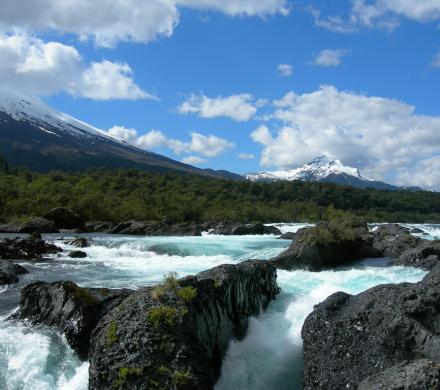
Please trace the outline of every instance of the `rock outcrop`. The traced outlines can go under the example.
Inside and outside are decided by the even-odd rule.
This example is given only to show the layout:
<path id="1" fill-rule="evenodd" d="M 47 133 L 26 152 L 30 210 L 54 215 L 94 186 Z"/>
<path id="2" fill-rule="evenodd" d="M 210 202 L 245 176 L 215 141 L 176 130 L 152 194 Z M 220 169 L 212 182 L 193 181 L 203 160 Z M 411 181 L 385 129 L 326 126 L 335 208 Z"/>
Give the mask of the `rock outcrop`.
<path id="1" fill-rule="evenodd" d="M 421 240 L 415 248 L 411 248 L 406 250 L 396 259 L 392 261 L 392 265 L 408 266 L 430 270 L 440 263 L 440 241 L 438 240 L 433 241 Z"/>
<path id="2" fill-rule="evenodd" d="M 222 361 L 231 340 L 243 338 L 247 329 L 249 317 L 258 314 L 278 293 L 275 268 L 267 262 L 250 260 L 237 265 L 224 265 L 177 282 L 169 278 L 163 286 L 141 290 L 131 296 L 102 319 L 93 333 L 90 352 L 90 389 L 114 388 L 119 389 L 173 389 L 210 390 L 219 376 Z"/>
<path id="3" fill-rule="evenodd" d="M 21 298 L 19 311 L 13 315 L 15 319 L 27 319 L 33 324 L 43 324 L 56 327 L 64 334 L 70 346 L 77 352 L 81 359 L 87 359 L 89 346 L 90 335 L 100 319 L 109 311 L 119 304 L 133 292 L 129 290 L 117 290 L 86 288 L 81 288 L 71 282 L 57 282 L 53 283 L 37 282 L 25 286 L 21 292 Z"/>
<path id="4" fill-rule="evenodd" d="M 68 230 L 73 229 L 77 229 L 81 230 L 85 228 L 85 223 L 81 216 L 66 208 L 60 207 L 51 210 L 44 215 L 44 218 L 53 222 L 58 229 L 66 229 Z"/>
<path id="5" fill-rule="evenodd" d="M 261 235 L 265 234 L 280 235 L 282 234 L 280 230 L 273 226 L 266 226 L 262 223 L 252 224 L 244 224 L 230 223 L 221 223 L 210 232 L 210 234 L 217 235 Z"/>
<path id="6" fill-rule="evenodd" d="M 354 296 L 341 292 L 333 294 L 322 303 L 316 306 L 314 311 L 307 317 L 302 330 L 302 336 L 304 347 L 304 368 L 303 375 L 304 389 L 355 389 L 361 382 L 364 389 L 398 389 L 432 389 L 431 383 L 438 383 L 438 363 L 440 363 L 440 265 L 438 265 L 420 282 L 415 284 L 405 283 L 394 285 L 384 285 L 376 287 Z M 384 383 L 402 371 L 406 374 L 395 383 L 417 383 L 412 387 L 374 387 L 376 383 Z M 432 376 L 426 373 L 426 367 L 433 367 Z M 434 363 L 420 361 L 419 359 L 427 359 Z"/>
<path id="7" fill-rule="evenodd" d="M 0 233 L 13 233 L 24 234 L 29 233 L 27 234 L 38 233 L 57 233 L 59 232 L 54 223 L 48 219 L 42 218 L 36 218 L 25 223 L 20 223 L 4 224 L 0 225 Z"/>
<path id="8" fill-rule="evenodd" d="M 40 239 L 36 239 L 32 237 L 27 238 L 16 238 L 12 239 L 6 238 L 0 240 L 0 259 L 13 260 L 37 260 L 48 254 L 55 254 L 61 251 L 61 249 Z"/>
<path id="9" fill-rule="evenodd" d="M 118 224 L 108 231 L 108 233 L 115 234 L 134 235 L 157 236 L 200 236 L 203 230 L 199 225 L 190 222 L 177 224 L 169 223 L 165 221 L 160 222 L 148 221 L 129 221 Z"/>
<path id="10" fill-rule="evenodd" d="M 381 252 L 384 257 L 397 258 L 409 249 L 417 247 L 422 241 L 420 238 L 412 236 L 409 229 L 396 224 L 385 224 L 379 226 L 372 234 L 374 241 L 373 245 L 377 250 Z"/>
<path id="11" fill-rule="evenodd" d="M 334 222 L 322 222 L 313 227 L 300 229 L 297 233 L 293 242 L 289 248 L 276 257 L 270 260 L 275 265 L 279 268 L 288 270 L 297 269 L 307 269 L 311 271 L 319 271 L 323 269 L 341 266 L 364 257 L 379 257 L 383 255 L 373 247 L 373 238 L 369 233 L 366 225 L 353 225 L 336 221 Z"/>
<path id="12" fill-rule="evenodd" d="M 19 280 L 18 276 L 29 272 L 26 269 L 18 264 L 5 260 L 0 260 L 0 285 L 13 284 L 18 282 Z"/>
<path id="13" fill-rule="evenodd" d="M 277 239 L 290 240 L 294 240 L 296 237 L 296 233 L 292 232 L 287 232 L 283 234 Z"/>

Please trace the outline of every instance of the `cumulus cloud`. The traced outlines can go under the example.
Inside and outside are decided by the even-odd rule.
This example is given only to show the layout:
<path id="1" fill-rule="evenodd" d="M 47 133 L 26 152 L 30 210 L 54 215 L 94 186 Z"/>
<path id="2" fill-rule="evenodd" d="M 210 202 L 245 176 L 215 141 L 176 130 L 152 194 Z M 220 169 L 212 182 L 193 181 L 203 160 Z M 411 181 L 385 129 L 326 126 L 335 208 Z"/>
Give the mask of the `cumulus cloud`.
<path id="1" fill-rule="evenodd" d="M 315 20 L 315 25 L 337 32 L 345 33 L 357 31 L 363 27 L 367 27 L 372 28 L 377 27 L 392 30 L 398 26 L 402 17 L 422 23 L 430 22 L 440 20 L 440 2 L 437 0 L 422 0 L 418 1 L 410 0 L 377 0 L 370 2 L 363 0 L 353 0 L 350 14 L 348 18 L 344 20 L 340 15 L 322 16 L 320 10 L 312 10 Z"/>
<path id="2" fill-rule="evenodd" d="M 440 140 L 440 117 L 418 115 L 413 106 L 396 100 L 341 91 L 331 86 L 323 86 L 316 91 L 300 95 L 290 92 L 281 99 L 274 102 L 274 111 L 271 118 L 281 124 L 277 131 L 271 131 L 265 126 L 258 128 L 251 134 L 251 138 L 263 146 L 261 161 L 262 166 L 281 168 L 291 168 L 305 163 L 320 155 L 326 155 L 362 169 L 367 176 L 382 180 L 391 175 L 395 176 L 395 182 L 416 185 L 423 185 L 437 181 L 435 174 L 430 175 L 428 167 L 438 160 Z M 421 168 L 429 177 L 422 178 L 408 175 L 415 166 Z"/>
<path id="3" fill-rule="evenodd" d="M 342 62 L 342 58 L 347 55 L 347 51 L 342 49 L 334 49 L 336 50 L 328 49 L 320 51 L 314 59 L 313 64 L 324 67 L 334 67 L 339 66 Z"/>
<path id="4" fill-rule="evenodd" d="M 192 95 L 184 102 L 179 106 L 178 111 L 182 114 L 196 114 L 200 117 L 207 118 L 226 117 L 239 122 L 249 121 L 257 113 L 257 104 L 260 102 L 254 102 L 254 97 L 249 94 L 241 94 L 224 97 L 210 98 L 202 94 L 203 95 Z"/>
<path id="5" fill-rule="evenodd" d="M 207 160 L 197 156 L 189 156 L 182 159 L 182 161 L 183 163 L 191 165 L 197 165 L 202 164 L 207 162 Z"/>
<path id="6" fill-rule="evenodd" d="M 119 99 L 133 99 L 154 98 L 154 96 L 144 91 L 134 83 L 131 69 L 127 64 L 105 61 L 86 64 L 79 53 L 74 47 L 56 42 L 45 42 L 41 39 L 24 34 L 0 34 L 0 82 L 4 86 L 40 95 L 47 95 L 59 92 L 66 92 L 72 95 L 90 98 L 96 100 Z"/>
<path id="7" fill-rule="evenodd" d="M 137 137 L 137 130 L 132 128 L 126 128 L 122 126 L 113 126 L 113 127 L 109 129 L 106 133 L 110 136 L 124 141 L 130 142 L 134 141 Z"/>
<path id="8" fill-rule="evenodd" d="M 255 158 L 255 155 L 250 153 L 240 153 L 238 156 L 239 159 L 246 160 L 250 160 Z"/>
<path id="9" fill-rule="evenodd" d="M 76 35 L 81 39 L 93 39 L 98 46 L 111 47 L 121 41 L 130 41 L 146 43 L 160 36 L 170 36 L 178 23 L 180 16 L 179 7 L 190 7 L 196 9 L 216 10 L 232 16 L 264 16 L 278 13 L 286 15 L 288 11 L 286 0 L 152 0 L 145 1 L 131 0 L 31 0 L 1 0 L 0 5 L 0 29 L 8 31 L 17 28 L 37 32 L 54 31 Z"/>
<path id="10" fill-rule="evenodd" d="M 288 64 L 279 64 L 277 67 L 277 71 L 279 76 L 282 77 L 289 77 L 293 75 L 293 71 L 294 69 L 292 65 Z"/>
<path id="11" fill-rule="evenodd" d="M 165 147 L 172 150 L 175 154 L 188 153 L 197 153 L 205 157 L 215 157 L 229 149 L 230 149 L 236 146 L 227 140 L 213 135 L 204 135 L 196 132 L 192 132 L 190 141 L 186 142 L 168 137 L 164 133 L 159 130 L 152 130 L 135 140 L 137 145 L 146 149 L 152 149 L 160 147 Z"/>

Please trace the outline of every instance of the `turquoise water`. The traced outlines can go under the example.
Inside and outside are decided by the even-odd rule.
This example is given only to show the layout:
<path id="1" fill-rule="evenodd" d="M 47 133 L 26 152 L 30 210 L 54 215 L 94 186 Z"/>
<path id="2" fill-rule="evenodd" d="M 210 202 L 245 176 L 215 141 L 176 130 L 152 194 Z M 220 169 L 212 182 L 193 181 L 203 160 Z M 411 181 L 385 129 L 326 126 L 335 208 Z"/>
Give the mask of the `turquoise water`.
<path id="1" fill-rule="evenodd" d="M 86 390 L 88 381 L 88 364 L 79 361 L 60 335 L 46 327 L 30 328 L 23 324 L 8 322 L 4 320 L 18 305 L 20 287 L 34 280 L 71 280 L 82 286 L 135 288 L 160 282 L 166 272 L 175 271 L 181 277 L 202 271 L 224 263 L 235 263 L 252 258 L 267 259 L 276 255 L 289 245 L 290 241 L 278 240 L 273 236 L 250 236 L 238 237 L 216 236 L 190 237 L 135 237 L 100 235 L 92 237 L 93 246 L 84 249 L 89 256 L 84 259 L 56 258 L 51 261 L 27 266 L 31 271 L 19 284 L 0 291 L 0 389 L 13 390 L 32 389 L 55 390 Z M 423 278 L 425 272 L 416 269 L 397 267 L 382 267 L 383 261 L 366 261 L 348 269 L 316 273 L 301 271 L 288 272 L 279 270 L 278 277 L 282 292 L 265 313 L 251 320 L 248 335 L 243 341 L 231 343 L 216 390 L 239 390 L 300 389 L 301 347 L 300 334 L 302 323 L 315 304 L 320 302 L 332 293 L 341 290 L 351 293 L 357 293 L 381 283 L 415 282 Z M 292 224 L 280 226 L 283 231 L 294 231 L 303 225 Z M 440 232 L 438 226 L 430 226 L 430 233 Z M 56 240 L 58 236 L 48 234 L 47 239 Z M 65 250 L 73 249 L 63 244 Z"/>

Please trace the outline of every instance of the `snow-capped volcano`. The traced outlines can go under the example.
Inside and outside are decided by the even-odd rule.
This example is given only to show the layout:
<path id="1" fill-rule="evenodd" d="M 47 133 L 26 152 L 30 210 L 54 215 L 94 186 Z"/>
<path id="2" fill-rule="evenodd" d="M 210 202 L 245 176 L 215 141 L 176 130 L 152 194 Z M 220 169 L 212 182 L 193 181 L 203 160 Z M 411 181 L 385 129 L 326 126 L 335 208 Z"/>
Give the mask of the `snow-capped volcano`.
<path id="1" fill-rule="evenodd" d="M 0 89 L 0 154 L 6 157 L 12 165 L 23 166 L 36 171 L 65 170 L 83 170 L 99 167 L 122 168 L 138 168 L 156 172 L 167 171 L 175 171 L 199 174 L 206 176 L 240 179 L 240 176 L 226 172 L 221 172 L 200 169 L 145 150 L 140 149 L 123 141 L 111 137 L 104 132 L 93 126 L 76 119 L 53 108 L 36 98 L 11 91 Z"/>
<path id="2" fill-rule="evenodd" d="M 344 165 L 340 160 L 332 160 L 325 156 L 321 156 L 302 166 L 292 170 L 270 171 L 244 175 L 247 180 L 254 181 L 278 181 L 282 180 L 289 181 L 299 180 L 303 181 L 322 182 L 330 182 L 340 184 L 344 184 L 364 188 L 393 189 L 397 189 L 397 187 L 381 182 L 373 180 L 361 174 L 358 169 L 353 167 Z"/>

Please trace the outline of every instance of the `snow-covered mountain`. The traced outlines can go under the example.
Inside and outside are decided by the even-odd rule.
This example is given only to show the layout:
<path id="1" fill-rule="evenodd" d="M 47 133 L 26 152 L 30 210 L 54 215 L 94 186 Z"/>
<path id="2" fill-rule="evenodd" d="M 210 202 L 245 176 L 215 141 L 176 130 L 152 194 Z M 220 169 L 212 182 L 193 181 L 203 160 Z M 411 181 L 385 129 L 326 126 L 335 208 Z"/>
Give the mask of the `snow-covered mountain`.
<path id="1" fill-rule="evenodd" d="M 331 183 L 350 185 L 362 188 L 372 188 L 394 190 L 400 189 L 398 187 L 378 181 L 375 181 L 361 174 L 357 168 L 344 165 L 340 160 L 334 160 L 330 159 L 325 156 L 321 156 L 316 158 L 311 162 L 292 170 L 276 171 L 263 172 L 244 175 L 247 180 L 254 181 L 278 181 L 282 180 L 289 181 L 299 180 L 303 181 L 320 182 L 333 182 Z"/>
<path id="2" fill-rule="evenodd" d="M 167 171 L 175 171 L 199 174 L 214 177 L 226 177 L 240 180 L 240 176 L 227 172 L 200 169 L 145 150 L 140 149 L 123 141 L 111 137 L 97 128 L 54 109 L 38 99 L 15 92 L 0 89 L 0 154 L 4 155 L 12 165 L 24 166 L 36 171 L 63 170 L 83 170 L 98 167 L 123 168 L 138 168 L 156 172 Z"/>

